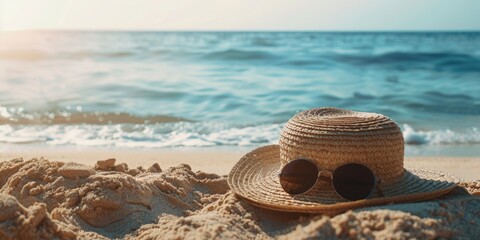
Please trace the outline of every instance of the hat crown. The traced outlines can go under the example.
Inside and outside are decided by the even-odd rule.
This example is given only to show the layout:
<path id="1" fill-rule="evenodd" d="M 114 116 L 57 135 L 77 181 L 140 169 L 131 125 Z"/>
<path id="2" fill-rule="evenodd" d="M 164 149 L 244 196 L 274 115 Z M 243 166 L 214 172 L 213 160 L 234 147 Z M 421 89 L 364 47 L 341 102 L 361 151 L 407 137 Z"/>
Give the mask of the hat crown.
<path id="1" fill-rule="evenodd" d="M 404 153 L 404 142 L 401 130 L 393 120 L 381 114 L 361 112 L 335 108 L 317 108 L 298 113 L 287 122 L 282 131 L 279 144 L 281 165 L 283 166 L 290 161 L 300 158 L 305 158 L 314 161 L 320 169 L 332 171 L 342 165 L 349 163 L 360 163 L 370 168 L 377 177 L 387 184 L 401 177 L 404 171 L 403 165 Z"/>

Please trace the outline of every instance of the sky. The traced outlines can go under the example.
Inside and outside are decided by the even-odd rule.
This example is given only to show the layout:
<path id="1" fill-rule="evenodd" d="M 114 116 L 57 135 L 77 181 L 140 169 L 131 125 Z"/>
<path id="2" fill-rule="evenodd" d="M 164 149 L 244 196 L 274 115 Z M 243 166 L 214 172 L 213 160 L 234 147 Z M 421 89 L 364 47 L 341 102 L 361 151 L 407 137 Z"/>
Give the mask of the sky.
<path id="1" fill-rule="evenodd" d="M 0 30 L 50 29 L 55 30 L 288 30 L 365 31 L 400 30 L 415 31 L 428 30 L 432 31 L 451 30 L 480 30 L 480 0 L 0 0 Z"/>

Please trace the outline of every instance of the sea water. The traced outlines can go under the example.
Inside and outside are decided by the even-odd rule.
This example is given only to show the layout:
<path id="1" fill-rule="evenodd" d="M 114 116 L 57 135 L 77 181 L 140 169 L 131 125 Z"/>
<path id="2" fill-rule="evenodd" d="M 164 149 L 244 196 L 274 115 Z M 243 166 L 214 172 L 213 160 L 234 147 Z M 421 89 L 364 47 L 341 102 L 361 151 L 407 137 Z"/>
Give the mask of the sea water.
<path id="1" fill-rule="evenodd" d="M 7 144 L 35 144 L 59 146 L 100 146 L 130 148 L 213 147 L 227 146 L 252 148 L 261 145 L 277 143 L 282 126 L 293 115 L 305 109 L 326 106 L 381 113 L 392 118 L 401 126 L 410 154 L 421 154 L 429 149 L 455 155 L 480 155 L 480 32 L 430 32 L 401 33 L 337 32 L 70 32 L 0 32 L 0 142 Z"/>

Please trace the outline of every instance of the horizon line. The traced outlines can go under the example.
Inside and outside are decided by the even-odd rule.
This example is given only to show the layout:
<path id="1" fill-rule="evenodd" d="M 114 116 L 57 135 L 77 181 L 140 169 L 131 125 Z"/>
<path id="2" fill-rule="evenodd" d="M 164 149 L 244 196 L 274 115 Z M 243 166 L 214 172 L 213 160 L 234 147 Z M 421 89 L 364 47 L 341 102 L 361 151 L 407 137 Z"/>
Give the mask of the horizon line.
<path id="1" fill-rule="evenodd" d="M 45 28 L 47 29 L 0 29 L 0 33 L 3 32 L 318 32 L 333 33 L 337 32 L 366 33 L 386 33 L 391 32 L 402 33 L 446 33 L 450 32 L 455 33 L 476 32 L 480 32 L 480 29 L 468 29 L 456 30 L 452 29 L 438 30 L 374 30 L 338 30 L 316 29 L 51 29 Z"/>

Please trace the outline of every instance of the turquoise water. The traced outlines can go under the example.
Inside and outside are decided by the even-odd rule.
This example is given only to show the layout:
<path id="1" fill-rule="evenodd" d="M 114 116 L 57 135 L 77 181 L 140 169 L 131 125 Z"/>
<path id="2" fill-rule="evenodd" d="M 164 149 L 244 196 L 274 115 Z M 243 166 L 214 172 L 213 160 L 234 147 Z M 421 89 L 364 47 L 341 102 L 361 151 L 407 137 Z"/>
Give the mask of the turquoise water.
<path id="1" fill-rule="evenodd" d="M 436 148 L 443 146 L 456 152 L 466 146 L 475 149 L 480 148 L 480 33 L 373 33 L 271 32 L 13 32 L 0 34 L 0 141 L 9 144 L 38 144 L 76 146 L 161 147 L 254 146 L 276 142 L 282 125 L 296 112 L 313 107 L 330 106 L 382 113 L 392 118 L 402 126 L 407 144 L 423 148 Z"/>

